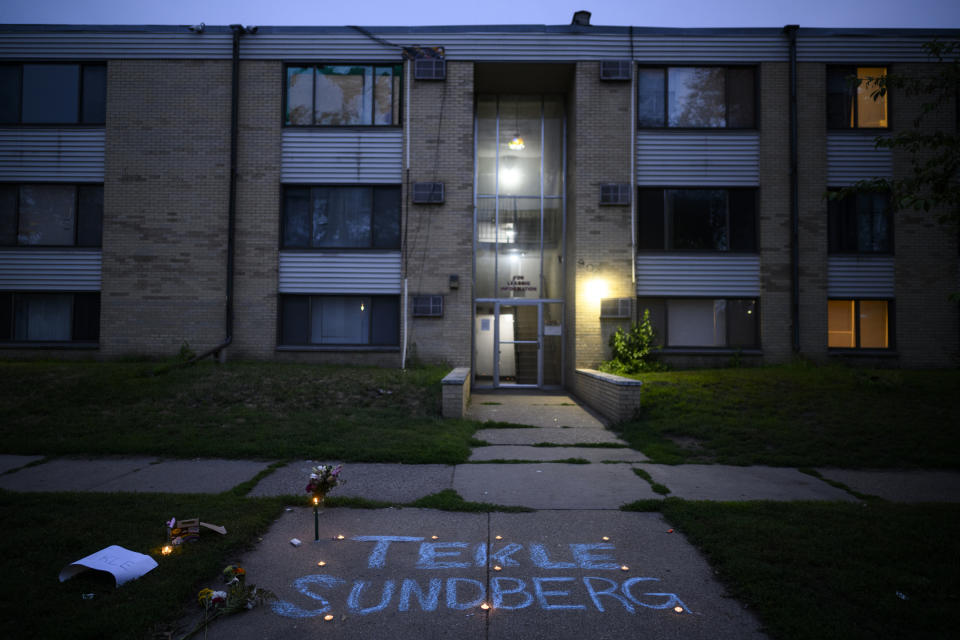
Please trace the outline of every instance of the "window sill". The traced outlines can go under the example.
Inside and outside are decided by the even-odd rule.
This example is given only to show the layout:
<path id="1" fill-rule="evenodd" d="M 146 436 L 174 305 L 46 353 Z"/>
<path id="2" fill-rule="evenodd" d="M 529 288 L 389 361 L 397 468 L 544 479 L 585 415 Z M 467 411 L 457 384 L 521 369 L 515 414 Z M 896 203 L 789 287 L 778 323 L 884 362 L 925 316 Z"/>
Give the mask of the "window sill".
<path id="1" fill-rule="evenodd" d="M 735 348 L 687 347 L 668 347 L 655 350 L 653 354 L 674 355 L 706 355 L 727 356 L 739 354 L 743 355 L 756 356 L 763 355 L 763 350 L 758 348 Z"/>
<path id="2" fill-rule="evenodd" d="M 400 346 L 380 345 L 372 346 L 356 345 L 278 345 L 275 351 L 284 352 L 400 352 Z"/>
<path id="3" fill-rule="evenodd" d="M 893 358 L 900 356 L 896 350 L 884 349 L 842 349 L 832 348 L 828 350 L 828 356 L 847 357 L 870 357 Z"/>
<path id="4" fill-rule="evenodd" d="M 399 124 L 385 125 L 386 124 L 378 125 L 299 125 L 284 124 L 283 128 L 287 130 L 323 130 L 346 131 L 392 130 L 402 130 L 402 125 Z"/>
<path id="5" fill-rule="evenodd" d="M 99 343 L 93 342 L 20 342 L 6 341 L 0 343 L 0 349 L 55 349 L 78 350 L 95 350 L 99 349 Z"/>

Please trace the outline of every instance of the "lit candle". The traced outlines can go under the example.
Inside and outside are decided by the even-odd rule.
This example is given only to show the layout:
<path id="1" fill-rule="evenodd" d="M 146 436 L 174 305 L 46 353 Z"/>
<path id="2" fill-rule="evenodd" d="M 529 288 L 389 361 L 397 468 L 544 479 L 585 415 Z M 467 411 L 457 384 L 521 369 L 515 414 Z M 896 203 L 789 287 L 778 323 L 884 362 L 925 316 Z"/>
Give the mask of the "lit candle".
<path id="1" fill-rule="evenodd" d="M 603 536 L 602 539 L 604 541 L 608 541 L 611 539 L 607 536 Z"/>
<path id="2" fill-rule="evenodd" d="M 439 538 L 437 535 L 433 535 L 432 534 L 431 539 L 436 540 Z"/>
<path id="3" fill-rule="evenodd" d="M 628 571 L 629 569 L 630 568 L 626 565 L 623 565 L 620 567 L 622 571 Z"/>
<path id="4" fill-rule="evenodd" d="M 490 609 L 490 605 L 487 603 L 485 602 L 481 604 L 480 607 L 482 610 L 486 610 Z"/>
<path id="5" fill-rule="evenodd" d="M 319 497 L 314 496 L 313 498 L 313 502 L 314 506 L 317 506 L 319 501 L 318 498 Z"/>
<path id="6" fill-rule="evenodd" d="M 681 613 L 683 612 L 683 608 L 679 605 L 675 607 L 674 610 L 677 613 Z"/>
<path id="7" fill-rule="evenodd" d="M 321 567 L 326 566 L 326 562 L 324 561 L 318 561 L 317 564 L 317 566 Z"/>
<path id="8" fill-rule="evenodd" d="M 162 547 L 162 555 L 170 555 L 172 552 L 172 546 L 168 545 L 166 545 Z"/>
<path id="9" fill-rule="evenodd" d="M 327 621 L 331 621 L 335 618 L 334 617 L 332 614 L 328 614 L 324 616 L 324 620 Z"/>
<path id="10" fill-rule="evenodd" d="M 498 535 L 494 537 L 496 538 L 494 539 L 498 540 L 502 540 L 504 538 L 500 535 Z"/>
<path id="11" fill-rule="evenodd" d="M 502 569 L 502 567 L 498 565 L 497 565 L 493 567 L 494 571 L 501 571 Z"/>
<path id="12" fill-rule="evenodd" d="M 341 534 L 338 534 L 336 537 L 337 540 L 341 540 L 345 539 L 345 536 Z"/>

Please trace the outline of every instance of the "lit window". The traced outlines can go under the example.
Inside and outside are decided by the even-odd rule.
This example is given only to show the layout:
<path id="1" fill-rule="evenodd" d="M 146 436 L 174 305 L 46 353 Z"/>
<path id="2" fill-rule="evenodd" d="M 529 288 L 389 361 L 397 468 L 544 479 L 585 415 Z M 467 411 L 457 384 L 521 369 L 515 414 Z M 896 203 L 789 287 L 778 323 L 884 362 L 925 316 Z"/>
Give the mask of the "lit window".
<path id="1" fill-rule="evenodd" d="M 638 71 L 638 125 L 643 128 L 730 128 L 739 129 L 755 127 L 755 71 L 753 67 L 641 67 Z"/>
<path id="2" fill-rule="evenodd" d="M 880 96 L 875 99 L 873 95 L 878 88 L 874 80 L 885 77 L 887 73 L 886 67 L 869 67 L 838 66 L 827 68 L 827 111 L 828 127 L 832 129 L 888 128 L 887 95 Z"/>
<path id="3" fill-rule="evenodd" d="M 678 189 L 640 188 L 638 195 L 638 249 L 652 251 L 756 252 L 756 190 L 748 188 L 738 189 Z"/>
<path id="4" fill-rule="evenodd" d="M 838 349 L 890 349 L 889 301 L 885 300 L 828 300 L 828 347 Z"/>
<path id="5" fill-rule="evenodd" d="M 395 346 L 399 344 L 399 298 L 395 296 L 366 296 L 280 295 L 280 343 L 284 345 L 303 346 L 316 345 L 339 346 Z"/>
<path id="6" fill-rule="evenodd" d="M 285 121 L 287 125 L 298 126 L 382 126 L 399 125 L 400 85 L 402 74 L 402 65 L 307 65 L 287 66 L 286 71 L 285 102 Z"/>
<path id="7" fill-rule="evenodd" d="M 830 253 L 890 253 L 892 248 L 892 235 L 889 196 L 884 193 L 858 193 L 842 200 L 828 200 L 828 246 Z"/>
<path id="8" fill-rule="evenodd" d="M 758 300 L 754 299 L 724 298 L 639 298 L 637 302 L 638 315 L 642 317 L 645 310 L 649 310 L 651 323 L 655 332 L 655 339 L 660 346 L 686 348 L 759 348 Z"/>
<path id="9" fill-rule="evenodd" d="M 37 343 L 68 342 L 95 343 L 99 337 L 100 294 L 95 292 L 83 293 L 36 293 L 0 292 L 0 341 L 22 343 Z"/>

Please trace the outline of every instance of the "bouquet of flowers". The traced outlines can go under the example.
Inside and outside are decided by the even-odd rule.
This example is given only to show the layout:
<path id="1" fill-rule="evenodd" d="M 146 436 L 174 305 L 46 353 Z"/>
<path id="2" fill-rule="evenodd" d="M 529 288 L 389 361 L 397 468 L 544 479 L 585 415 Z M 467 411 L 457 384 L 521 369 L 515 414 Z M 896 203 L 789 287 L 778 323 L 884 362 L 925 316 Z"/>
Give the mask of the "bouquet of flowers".
<path id="1" fill-rule="evenodd" d="M 331 490 L 343 482 L 340 476 L 342 465 L 322 465 L 312 467 L 309 480 L 306 488 L 306 492 L 311 494 L 318 501 L 322 501 L 325 495 Z"/>
<path id="2" fill-rule="evenodd" d="M 198 601 L 204 609 L 204 618 L 188 633 L 180 639 L 184 640 L 191 637 L 221 616 L 231 614 L 250 609 L 268 600 L 277 599 L 271 591 L 251 585 L 247 586 L 245 582 L 246 570 L 236 565 L 228 565 L 223 572 L 223 576 L 226 583 L 226 590 L 214 590 L 207 588 L 202 589 L 198 594 Z"/>

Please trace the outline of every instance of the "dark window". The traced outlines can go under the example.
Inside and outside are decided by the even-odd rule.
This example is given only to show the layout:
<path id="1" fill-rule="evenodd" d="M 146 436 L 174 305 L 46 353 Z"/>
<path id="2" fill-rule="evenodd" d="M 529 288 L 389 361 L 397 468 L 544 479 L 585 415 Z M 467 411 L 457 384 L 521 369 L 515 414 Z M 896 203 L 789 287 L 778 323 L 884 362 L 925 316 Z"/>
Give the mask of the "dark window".
<path id="1" fill-rule="evenodd" d="M 395 346 L 399 344 L 399 298 L 394 296 L 304 296 L 280 295 L 280 344 L 291 346 L 325 345 L 364 346 L 368 345 Z"/>
<path id="2" fill-rule="evenodd" d="M 0 65 L 0 123 L 47 124 L 103 124 L 105 120 L 106 88 L 106 66 L 102 64 L 51 63 L 20 63 Z"/>
<path id="3" fill-rule="evenodd" d="M 403 65 L 291 65 L 286 68 L 285 102 L 286 106 L 285 124 L 295 126 L 325 125 L 330 126 L 386 126 L 399 124 L 400 91 Z"/>
<path id="4" fill-rule="evenodd" d="M 748 188 L 740 189 L 680 189 L 640 188 L 638 195 L 638 246 L 641 250 L 658 251 L 739 252 L 756 252 L 756 190 Z"/>
<path id="5" fill-rule="evenodd" d="M 756 299 L 653 298 L 638 298 L 638 316 L 642 317 L 644 310 L 650 309 L 650 318 L 657 344 L 668 347 L 725 348 L 759 348 L 758 317 L 758 303 Z"/>
<path id="6" fill-rule="evenodd" d="M 101 247 L 103 206 L 103 185 L 41 184 L 25 184 L 21 185 L 0 185 L 0 246 L 72 246 Z"/>
<path id="7" fill-rule="evenodd" d="M 756 127 L 756 75 L 754 67 L 678 67 L 641 67 L 638 71 L 638 125 L 642 128 L 715 128 L 747 129 Z"/>
<path id="8" fill-rule="evenodd" d="M 325 186 L 305 187 L 287 187 L 284 193 L 283 248 L 333 248 L 400 249 L 400 187 L 390 186 Z"/>
<path id="9" fill-rule="evenodd" d="M 872 97 L 878 87 L 870 80 L 886 76 L 887 71 L 885 67 L 830 66 L 827 70 L 827 115 L 828 127 L 832 129 L 888 128 L 887 96 Z"/>
<path id="10" fill-rule="evenodd" d="M 847 299 L 845 300 L 828 300 L 828 347 L 836 349 L 891 349 L 891 332 L 890 321 L 892 315 L 890 311 L 891 302 L 887 300 L 864 300 Z"/>
<path id="11" fill-rule="evenodd" d="M 888 195 L 881 193 L 859 193 L 843 199 L 828 201 L 828 248 L 830 253 L 890 253 L 892 237 L 890 203 Z"/>
<path id="12" fill-rule="evenodd" d="M 84 293 L 36 293 L 2 292 L 0 296 L 0 340 L 18 342 L 96 342 L 99 337 L 100 294 L 96 292 Z"/>

